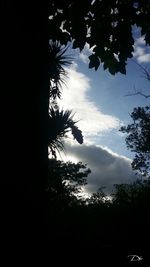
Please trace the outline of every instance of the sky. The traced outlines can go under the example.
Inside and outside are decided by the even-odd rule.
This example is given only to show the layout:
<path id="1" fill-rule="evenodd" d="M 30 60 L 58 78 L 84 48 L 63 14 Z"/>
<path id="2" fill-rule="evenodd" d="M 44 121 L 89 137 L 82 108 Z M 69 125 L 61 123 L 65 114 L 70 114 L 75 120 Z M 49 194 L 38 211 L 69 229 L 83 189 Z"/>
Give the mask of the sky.
<path id="1" fill-rule="evenodd" d="M 80 54 L 78 50 L 71 50 L 71 54 L 74 59 L 72 65 L 66 69 L 68 76 L 62 91 L 62 96 L 59 104 L 62 108 L 71 110 L 74 115 L 74 120 L 78 121 L 77 125 L 82 131 L 84 138 L 84 143 L 80 146 L 70 135 L 66 142 L 66 153 L 61 158 L 66 161 L 69 160 L 76 162 L 81 161 L 89 167 L 92 172 L 88 178 L 88 184 L 84 191 L 90 193 L 96 191 L 101 187 L 106 187 L 106 191 L 110 192 L 113 188 L 113 184 L 120 183 L 126 183 L 134 181 L 137 177 L 131 167 L 131 162 L 134 156 L 126 147 L 125 138 L 125 134 L 120 133 L 119 129 L 122 125 L 126 125 L 132 122 L 130 115 L 134 107 L 141 106 L 147 106 L 150 100 L 138 95 L 134 96 L 125 96 L 128 94 L 133 93 L 137 90 L 149 95 L 149 82 L 143 76 L 142 69 L 138 64 L 148 68 L 150 61 L 150 47 L 146 47 L 144 40 L 144 36 L 139 37 L 139 30 L 135 30 L 134 35 L 135 37 L 134 56 L 132 60 L 128 60 L 126 75 L 121 74 L 111 75 L 108 71 L 104 71 L 102 65 L 97 71 L 88 68 L 88 57 L 91 52 L 87 44 Z"/>

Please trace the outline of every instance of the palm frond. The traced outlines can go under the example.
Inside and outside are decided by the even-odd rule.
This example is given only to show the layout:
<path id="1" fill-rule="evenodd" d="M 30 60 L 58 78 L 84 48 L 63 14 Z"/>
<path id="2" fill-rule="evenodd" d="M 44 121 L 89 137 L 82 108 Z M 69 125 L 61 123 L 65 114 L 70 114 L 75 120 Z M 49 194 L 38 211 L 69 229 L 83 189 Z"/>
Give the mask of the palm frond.
<path id="1" fill-rule="evenodd" d="M 76 121 L 73 120 L 73 116 L 71 111 L 69 110 L 63 111 L 65 110 L 54 109 L 52 106 L 49 110 L 49 147 L 53 155 L 55 156 L 55 150 L 65 151 L 64 150 L 64 138 L 67 137 L 67 134 L 70 130 L 74 138 L 80 144 L 84 143 L 83 142 L 83 137 L 82 133 L 75 124 L 76 124 Z"/>
<path id="2" fill-rule="evenodd" d="M 50 153 L 51 151 L 52 157 L 53 155 L 55 159 L 56 157 L 56 152 L 58 152 L 60 156 L 60 151 L 61 151 L 65 152 L 64 143 L 62 139 L 58 138 L 57 139 L 52 141 L 49 145 Z"/>
<path id="3" fill-rule="evenodd" d="M 50 98 L 55 99 L 56 99 L 56 97 L 60 98 L 61 96 L 61 92 L 62 84 L 66 83 L 65 82 L 65 78 L 67 77 L 67 73 L 65 69 L 65 67 L 70 65 L 72 62 L 72 58 L 69 56 L 65 54 L 68 48 L 69 47 L 65 47 L 61 46 L 59 42 L 50 42 L 49 47 L 49 58 L 50 66 L 49 64 L 50 83 Z"/>

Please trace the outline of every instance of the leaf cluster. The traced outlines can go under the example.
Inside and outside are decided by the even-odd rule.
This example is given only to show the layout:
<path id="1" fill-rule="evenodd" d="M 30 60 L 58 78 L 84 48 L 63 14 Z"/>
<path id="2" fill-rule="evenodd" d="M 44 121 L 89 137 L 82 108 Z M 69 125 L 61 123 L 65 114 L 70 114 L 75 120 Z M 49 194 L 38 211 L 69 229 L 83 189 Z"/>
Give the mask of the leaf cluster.
<path id="1" fill-rule="evenodd" d="M 59 40 L 61 44 L 65 45 L 69 42 L 73 42 L 73 48 L 79 48 L 81 52 L 87 42 L 90 48 L 94 48 L 91 56 L 89 56 L 89 67 L 97 70 L 102 62 L 104 69 L 108 69 L 110 73 L 114 75 L 115 73 L 120 72 L 124 74 L 126 73 L 126 65 L 127 59 L 133 57 L 134 45 L 134 40 L 132 30 L 132 26 L 136 25 L 136 26 L 141 28 L 141 35 L 145 35 L 146 44 L 150 44 L 150 29 L 149 25 L 150 9 L 150 4 L 149 0 L 140 1 L 140 0 L 134 1 L 136 0 L 127 1 L 123 0 L 117 1 L 119 0 L 84 0 L 80 1 L 66 0 L 62 1 L 56 0 L 58 1 L 52 1 L 50 12 L 49 29 L 49 35 L 54 41 Z"/>

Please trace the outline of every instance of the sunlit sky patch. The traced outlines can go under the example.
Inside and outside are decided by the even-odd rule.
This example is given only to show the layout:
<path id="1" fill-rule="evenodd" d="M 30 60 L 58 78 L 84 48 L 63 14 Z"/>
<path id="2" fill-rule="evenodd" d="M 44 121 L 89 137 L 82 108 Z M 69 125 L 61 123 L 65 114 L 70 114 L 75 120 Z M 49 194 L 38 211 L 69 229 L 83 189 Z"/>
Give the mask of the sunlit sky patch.
<path id="1" fill-rule="evenodd" d="M 78 121 L 79 119 L 79 124 L 85 136 L 95 136 L 105 131 L 109 131 L 110 130 L 118 127 L 119 125 L 119 120 L 117 117 L 103 113 L 100 109 L 100 106 L 96 105 L 88 96 L 88 90 L 89 92 L 92 88 L 90 80 L 86 75 L 78 71 L 77 66 L 78 65 L 72 64 L 74 65 L 70 67 L 72 68 L 67 69 L 68 74 L 68 78 L 66 82 L 66 86 L 64 86 L 63 90 L 62 99 L 60 102 L 60 106 L 66 109 L 71 109 L 74 114 L 74 119 Z"/>

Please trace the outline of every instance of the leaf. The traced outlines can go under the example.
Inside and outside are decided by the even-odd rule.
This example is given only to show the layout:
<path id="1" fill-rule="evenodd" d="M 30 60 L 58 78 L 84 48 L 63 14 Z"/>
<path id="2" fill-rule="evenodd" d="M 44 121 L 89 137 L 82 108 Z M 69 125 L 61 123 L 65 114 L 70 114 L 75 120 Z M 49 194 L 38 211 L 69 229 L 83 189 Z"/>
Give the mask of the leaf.
<path id="1" fill-rule="evenodd" d="M 118 72 L 117 67 L 117 60 L 113 57 L 112 57 L 108 54 L 106 54 L 104 58 L 104 65 L 103 66 L 104 70 L 108 68 L 109 72 L 113 75 Z"/>
<path id="2" fill-rule="evenodd" d="M 118 62 L 117 65 L 118 71 L 123 74 L 126 74 L 126 66 L 125 68 L 126 64 L 125 62 Z"/>
<path id="3" fill-rule="evenodd" d="M 89 68 L 95 68 L 96 71 L 100 65 L 100 61 L 98 56 L 95 54 L 93 54 L 89 56 L 90 63 L 89 64 Z"/>
<path id="4" fill-rule="evenodd" d="M 117 72 L 116 67 L 114 65 L 110 65 L 108 69 L 109 69 L 109 72 L 113 75 L 115 75 Z"/>
<path id="5" fill-rule="evenodd" d="M 71 39 L 69 33 L 65 32 L 64 31 L 60 37 L 60 43 L 63 45 L 67 45 L 68 42 L 72 40 Z"/>
<path id="6" fill-rule="evenodd" d="M 74 136 L 74 140 L 75 138 L 79 144 L 82 144 L 83 142 L 83 138 L 82 131 L 78 129 L 78 127 L 77 126 L 73 126 L 72 129 L 72 135 Z"/>
<path id="7" fill-rule="evenodd" d="M 85 40 L 83 39 L 76 39 L 75 41 L 74 39 L 73 46 L 74 49 L 79 48 L 80 50 L 81 51 L 82 51 L 85 45 Z"/>

